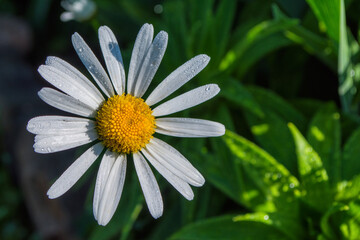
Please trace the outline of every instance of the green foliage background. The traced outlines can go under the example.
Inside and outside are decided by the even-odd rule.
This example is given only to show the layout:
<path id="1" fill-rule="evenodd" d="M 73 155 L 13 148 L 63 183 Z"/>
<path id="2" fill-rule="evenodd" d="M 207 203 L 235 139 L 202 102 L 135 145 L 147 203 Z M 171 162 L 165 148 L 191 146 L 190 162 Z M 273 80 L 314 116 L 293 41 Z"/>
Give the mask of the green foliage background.
<path id="1" fill-rule="evenodd" d="M 129 166 L 123 194 L 118 209 L 110 223 L 105 227 L 98 226 L 92 216 L 92 186 L 86 199 L 83 214 L 74 223 L 77 234 L 84 239 L 299 239 L 360 239 L 360 129 L 359 106 L 360 99 L 358 91 L 360 78 L 359 39 L 360 2 L 349 0 L 271 0 L 184 0 L 147 1 L 139 0 L 96 1 L 98 10 L 93 19 L 81 23 L 75 22 L 61 23 L 58 17 L 62 10 L 59 4 L 51 1 L 31 0 L 28 4 L 28 10 L 24 11 L 16 1 L 2 1 L 1 10 L 24 16 L 35 30 L 35 41 L 41 46 L 32 57 L 40 64 L 48 54 L 70 59 L 83 70 L 70 46 L 70 36 L 75 30 L 83 35 L 90 46 L 98 52 L 97 28 L 101 25 L 108 25 L 115 33 L 121 46 L 126 70 L 138 28 L 146 21 L 153 24 L 156 32 L 164 29 L 169 35 L 169 44 L 163 61 L 151 87 L 153 87 L 184 62 L 198 54 L 204 53 L 212 57 L 209 66 L 179 91 L 183 92 L 203 84 L 216 83 L 222 88 L 218 97 L 186 112 L 182 115 L 219 121 L 227 127 L 226 135 L 220 138 L 204 139 L 166 139 L 189 159 L 200 171 L 208 182 L 201 188 L 195 190 L 195 199 L 189 203 L 161 177 L 157 175 L 165 203 L 164 216 L 158 220 L 153 220 L 147 210 L 133 166 Z M 15 201 L 4 198 L 0 199 L 6 208 L 0 208 L 0 225 L 5 226 L 12 220 L 16 227 L 19 212 L 13 210 L 23 203 L 19 192 L 6 174 L 1 173 L 0 180 Z M 23 236 L 39 237 L 29 223 L 21 223 L 21 233 L 0 231 L 0 239 L 19 239 Z M 162 8 L 161 13 L 154 13 L 153 9 L 159 3 Z M 54 23 L 56 31 L 50 27 Z"/>

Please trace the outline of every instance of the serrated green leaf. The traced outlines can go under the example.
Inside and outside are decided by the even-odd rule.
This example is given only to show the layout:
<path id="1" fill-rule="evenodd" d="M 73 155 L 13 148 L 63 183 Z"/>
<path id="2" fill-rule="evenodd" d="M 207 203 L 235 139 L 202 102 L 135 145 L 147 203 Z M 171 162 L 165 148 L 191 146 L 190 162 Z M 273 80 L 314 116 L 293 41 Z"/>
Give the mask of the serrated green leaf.
<path id="1" fill-rule="evenodd" d="M 254 213 L 250 213 L 234 217 L 234 222 L 241 221 L 250 221 L 262 223 L 272 226 L 287 235 L 289 239 L 295 240 L 298 239 L 304 239 L 304 230 L 301 225 L 299 221 L 299 219 L 293 218 L 287 215 L 283 215 L 276 213 L 267 213 L 258 212 Z"/>
<path id="2" fill-rule="evenodd" d="M 348 180 L 349 180 L 355 175 L 360 173 L 360 166 L 359 162 L 360 156 L 360 150 L 359 146 L 360 140 L 360 128 L 358 128 L 350 137 L 347 141 L 344 146 L 343 152 L 342 169 L 342 175 L 343 179 Z"/>
<path id="3" fill-rule="evenodd" d="M 239 240 L 237 239 L 248 240 L 258 239 L 267 240 L 274 240 L 272 239 L 284 240 L 289 238 L 275 228 L 266 224 L 262 223 L 247 221 L 242 221 L 234 222 L 234 216 L 222 216 L 197 222 L 186 226 L 182 229 L 173 235 L 170 239 L 173 240 L 179 239 L 184 240 L 203 240 L 216 239 Z"/>
<path id="4" fill-rule="evenodd" d="M 271 111 L 267 110 L 266 109 L 264 117 L 257 117 L 250 113 L 245 113 L 245 115 L 251 131 L 255 138 L 263 148 L 273 156 L 277 161 L 285 166 L 292 174 L 296 175 L 297 173 L 295 146 L 290 132 L 287 126 L 287 123 L 276 114 Z"/>
<path id="5" fill-rule="evenodd" d="M 328 180 L 328 177 L 326 171 L 323 166 L 322 162 L 319 156 L 316 152 L 305 139 L 298 129 L 297 129 L 293 123 L 289 123 L 289 127 L 293 136 L 295 143 L 298 160 L 298 166 L 302 191 L 302 197 L 303 201 L 313 208 L 319 211 L 324 212 L 328 208 L 332 201 L 332 195 Z"/>
<path id="6" fill-rule="evenodd" d="M 275 113 L 280 117 L 286 122 L 294 122 L 301 129 L 305 128 L 306 121 L 303 115 L 290 104 L 283 99 L 275 93 L 265 89 L 259 87 L 253 86 L 249 86 L 248 89 L 253 96 L 263 109 L 268 109 Z"/>
<path id="7" fill-rule="evenodd" d="M 319 22 L 319 27 L 322 32 L 326 32 L 327 33 L 329 37 L 338 42 L 339 40 L 339 30 L 340 8 L 340 4 L 339 0 L 307 0 L 307 1 L 317 18 Z"/>
<path id="8" fill-rule="evenodd" d="M 296 197 L 298 189 L 298 182 L 296 178 L 290 174 L 288 170 L 282 165 L 277 162 L 273 157 L 253 143 L 238 135 L 229 131 L 227 131 L 223 138 L 228 147 L 236 158 L 235 160 L 243 164 L 245 170 L 264 197 L 264 206 L 261 206 L 262 211 L 269 212 L 279 211 L 285 214 L 290 214 L 297 217 L 297 201 Z"/>
<path id="9" fill-rule="evenodd" d="M 330 183 L 335 184 L 340 180 L 341 168 L 341 161 L 340 163 L 341 151 L 340 147 L 341 143 L 341 136 L 340 115 L 337 110 L 335 105 L 331 103 L 322 108 L 316 113 L 312 119 L 308 129 L 307 136 L 309 143 L 319 155 L 322 161 L 324 167 L 328 175 Z"/>

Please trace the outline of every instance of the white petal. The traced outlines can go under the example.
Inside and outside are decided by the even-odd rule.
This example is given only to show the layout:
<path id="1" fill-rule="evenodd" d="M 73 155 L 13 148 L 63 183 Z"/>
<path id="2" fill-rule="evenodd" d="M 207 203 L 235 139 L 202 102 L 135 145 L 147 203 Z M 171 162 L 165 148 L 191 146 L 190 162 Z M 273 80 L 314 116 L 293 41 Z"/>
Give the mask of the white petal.
<path id="1" fill-rule="evenodd" d="M 114 90 L 112 86 L 111 82 L 105 71 L 96 57 L 90 48 L 85 42 L 81 36 L 77 33 L 72 34 L 72 42 L 75 49 L 79 57 L 85 66 L 96 82 L 102 91 L 109 97 L 113 96 L 114 94 Z"/>
<path id="2" fill-rule="evenodd" d="M 82 91 L 90 97 L 99 105 L 104 101 L 104 98 L 100 92 L 94 84 L 86 77 L 83 74 L 70 64 L 63 60 L 57 57 L 53 57 L 51 56 L 46 58 L 46 65 L 51 66 L 57 69 L 65 74 L 70 80 L 72 84 L 76 85 L 77 88 L 82 89 Z"/>
<path id="3" fill-rule="evenodd" d="M 157 117 L 158 116 L 168 115 L 177 112 L 190 108 L 197 105 L 210 99 L 219 93 L 220 89 L 217 84 L 209 84 L 197 88 L 180 95 L 156 107 L 153 111 L 153 115 Z"/>
<path id="4" fill-rule="evenodd" d="M 123 63 L 123 61 L 118 43 L 115 36 L 111 30 L 111 29 L 106 26 L 101 26 L 98 31 L 100 44 L 101 48 L 105 61 L 111 80 L 116 91 L 119 96 L 124 92 L 125 86 L 125 73 Z"/>
<path id="5" fill-rule="evenodd" d="M 166 143 L 156 138 L 152 138 L 146 147 L 146 148 L 153 157 L 161 164 L 173 173 L 190 184 L 194 186 L 201 186 L 204 184 L 205 180 L 201 174 L 197 170 L 184 156 L 175 149 Z"/>
<path id="6" fill-rule="evenodd" d="M 117 157 L 117 154 L 116 154 L 108 149 L 107 149 L 103 157 L 98 170 L 94 192 L 93 207 L 93 211 L 95 219 L 98 220 L 98 211 L 100 202 L 103 195 L 103 192 L 105 188 L 111 169 Z"/>
<path id="7" fill-rule="evenodd" d="M 43 139 L 50 137 L 49 135 L 35 135 L 34 139 L 34 143 L 35 143 Z"/>
<path id="8" fill-rule="evenodd" d="M 146 149 L 142 149 L 142 151 L 141 151 L 144 155 L 149 161 L 164 178 L 178 191 L 188 200 L 192 200 L 194 196 L 194 194 L 191 188 L 187 182 L 180 178 L 169 169 L 158 161 L 158 159 L 154 156 Z"/>
<path id="9" fill-rule="evenodd" d="M 98 143 L 93 146 L 86 151 L 64 172 L 50 188 L 47 193 L 50 199 L 56 198 L 62 195 L 70 189 L 79 179 L 93 163 L 98 157 L 101 153 L 104 147 L 103 147 L 102 143 Z"/>
<path id="10" fill-rule="evenodd" d="M 153 42 L 149 48 L 145 57 L 138 75 L 134 82 L 136 82 L 134 92 L 134 96 L 138 97 L 142 97 L 146 91 L 150 84 L 158 68 L 164 55 L 167 45 L 168 40 L 168 36 L 166 32 L 162 31 L 155 37 Z"/>
<path id="11" fill-rule="evenodd" d="M 155 177 L 152 172 L 148 164 L 144 158 L 140 153 L 134 153 L 133 156 L 134 163 L 139 180 L 145 199 L 149 210 L 152 216 L 156 219 L 162 216 L 163 210 L 163 203 L 161 193 Z"/>
<path id="12" fill-rule="evenodd" d="M 121 197 L 125 179 L 126 167 L 126 155 L 120 155 L 115 161 L 108 176 L 106 183 L 101 194 L 99 206 L 98 211 L 97 220 L 99 224 L 105 226 L 110 220 L 115 212 Z"/>
<path id="13" fill-rule="evenodd" d="M 69 117 L 61 116 L 41 116 L 33 118 L 28 122 L 27 126 L 27 130 L 32 133 L 37 134 L 43 134 L 62 135 L 86 132 L 90 130 L 95 128 L 95 122 L 84 118 Z"/>
<path id="14" fill-rule="evenodd" d="M 83 91 L 83 88 L 79 86 L 76 86 L 76 81 L 75 81 L 62 72 L 52 66 L 42 65 L 38 68 L 38 71 L 45 80 L 46 80 L 54 86 L 62 91 L 67 94 L 89 106 L 94 110 L 96 110 L 99 106 L 99 104 L 94 101 L 87 93 L 88 92 Z"/>
<path id="15" fill-rule="evenodd" d="M 34 147 L 34 151 L 38 153 L 50 153 L 57 152 L 69 149 L 89 143 L 97 139 L 98 137 L 96 130 L 91 130 L 89 131 L 84 133 L 80 133 L 68 135 L 45 135 L 48 136 L 40 139 L 37 139 L 33 147 Z"/>
<path id="16" fill-rule="evenodd" d="M 39 97 L 45 102 L 51 106 L 52 106 L 58 109 L 78 115 L 86 117 L 94 117 L 94 116 L 96 112 L 89 106 L 72 97 L 50 88 L 42 88 L 38 93 Z"/>
<path id="17" fill-rule="evenodd" d="M 207 120 L 198 119 L 192 118 L 156 118 L 156 124 L 157 128 L 154 130 L 159 133 L 171 136 L 182 137 L 210 137 L 221 136 L 225 134 L 225 128 L 222 124 L 215 122 Z"/>
<path id="18" fill-rule="evenodd" d="M 134 91 L 137 77 L 141 68 L 142 64 L 147 52 L 149 47 L 150 47 L 153 37 L 154 30 L 152 25 L 145 23 L 141 28 L 138 34 L 133 48 L 129 69 L 127 85 L 127 93 L 134 95 Z"/>
<path id="19" fill-rule="evenodd" d="M 147 99 L 146 102 L 149 106 L 153 105 L 161 101 L 174 92 L 190 80 L 206 67 L 207 64 L 209 63 L 210 57 L 204 54 L 201 54 L 191 59 L 178 68 L 174 71 L 159 84 L 153 91 Z"/>

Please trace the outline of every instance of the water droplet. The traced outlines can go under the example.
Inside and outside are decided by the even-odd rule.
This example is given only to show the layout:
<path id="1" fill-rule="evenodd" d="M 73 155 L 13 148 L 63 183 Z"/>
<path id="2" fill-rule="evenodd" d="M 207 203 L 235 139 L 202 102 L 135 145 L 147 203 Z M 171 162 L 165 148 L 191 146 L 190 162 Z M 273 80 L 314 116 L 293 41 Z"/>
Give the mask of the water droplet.
<path id="1" fill-rule="evenodd" d="M 352 68 L 350 72 L 351 77 L 354 77 L 355 76 L 355 72 Z"/>
<path id="2" fill-rule="evenodd" d="M 294 186 L 294 183 L 290 183 L 289 186 L 290 188 L 294 188 L 295 184 Z"/>
<path id="3" fill-rule="evenodd" d="M 264 217 L 264 220 L 268 220 L 269 218 L 268 214 L 267 216 L 266 214 Z"/>
<path id="4" fill-rule="evenodd" d="M 109 50 L 112 50 L 114 46 L 114 44 L 112 43 L 110 43 L 108 44 Z"/>
<path id="5" fill-rule="evenodd" d="M 83 52 L 83 48 L 79 48 L 78 50 L 79 52 Z"/>
<path id="6" fill-rule="evenodd" d="M 205 91 L 209 91 L 210 90 L 210 86 L 206 87 Z"/>

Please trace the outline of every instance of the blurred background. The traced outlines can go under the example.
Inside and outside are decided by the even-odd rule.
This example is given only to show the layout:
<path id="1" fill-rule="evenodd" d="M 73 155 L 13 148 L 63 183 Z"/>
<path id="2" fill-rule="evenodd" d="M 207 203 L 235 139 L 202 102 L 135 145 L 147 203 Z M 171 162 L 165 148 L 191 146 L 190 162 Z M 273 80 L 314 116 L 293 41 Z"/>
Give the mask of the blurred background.
<path id="1" fill-rule="evenodd" d="M 40 0 L 0 0 L 0 155 L 0 239 L 232 239 L 360 239 L 360 149 L 359 86 L 360 76 L 359 53 L 359 23 L 360 2 L 352 0 L 164 0 L 72 0 L 62 1 Z M 165 29 L 169 35 L 169 44 L 163 60 L 150 88 L 154 87 L 182 63 L 203 52 L 211 57 L 209 65 L 175 95 L 206 83 L 217 83 L 222 90 L 216 98 L 193 109 L 176 115 L 220 121 L 228 130 L 224 137 L 208 139 L 184 139 L 160 137 L 182 152 L 204 175 L 207 184 L 200 188 L 194 188 L 195 198 L 190 202 L 186 200 L 161 177 L 157 175 L 164 201 L 164 215 L 155 221 L 147 210 L 133 165 L 129 163 L 123 194 L 114 217 L 106 227 L 98 226 L 92 214 L 92 198 L 99 161 L 95 163 L 73 188 L 59 199 L 49 200 L 46 193 L 51 184 L 87 147 L 46 155 L 34 153 L 32 148 L 34 136 L 26 131 L 27 120 L 39 115 L 68 115 L 43 103 L 36 94 L 43 86 L 51 86 L 37 73 L 37 68 L 44 63 L 47 56 L 58 56 L 89 76 L 71 45 L 71 36 L 75 31 L 82 35 L 103 64 L 97 36 L 98 26 L 107 25 L 114 31 L 122 51 L 126 72 L 138 30 L 146 22 L 154 25 L 155 33 Z"/>

